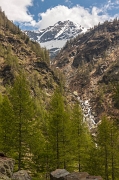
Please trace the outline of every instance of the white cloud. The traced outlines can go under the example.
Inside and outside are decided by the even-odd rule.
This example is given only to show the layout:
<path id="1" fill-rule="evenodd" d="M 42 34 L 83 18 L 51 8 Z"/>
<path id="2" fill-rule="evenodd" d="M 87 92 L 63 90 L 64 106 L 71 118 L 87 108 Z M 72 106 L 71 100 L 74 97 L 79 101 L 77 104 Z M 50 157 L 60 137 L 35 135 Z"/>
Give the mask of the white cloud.
<path id="1" fill-rule="evenodd" d="M 78 23 L 82 26 L 86 28 L 87 28 L 91 27 L 100 22 L 104 22 L 105 20 L 109 19 L 109 15 L 106 13 L 103 14 L 102 9 L 98 9 L 97 7 L 92 7 L 92 9 L 86 9 L 83 7 L 78 5 L 74 7 L 70 8 L 66 7 L 68 6 L 62 6 L 60 5 L 48 10 L 44 13 L 41 13 L 39 14 L 40 20 L 38 24 L 37 25 L 41 28 L 45 28 L 51 25 L 53 25 L 58 21 L 70 20 L 76 23 Z"/>
<path id="2" fill-rule="evenodd" d="M 9 19 L 14 21 L 21 22 L 31 22 L 29 23 L 33 24 L 35 23 L 33 19 L 33 17 L 28 11 L 28 7 L 33 5 L 33 0 L 1 0 L 0 5 L 1 6 L 3 11 L 5 11 L 5 13 Z"/>
<path id="3" fill-rule="evenodd" d="M 40 1 L 44 2 L 44 0 L 42 0 Z"/>

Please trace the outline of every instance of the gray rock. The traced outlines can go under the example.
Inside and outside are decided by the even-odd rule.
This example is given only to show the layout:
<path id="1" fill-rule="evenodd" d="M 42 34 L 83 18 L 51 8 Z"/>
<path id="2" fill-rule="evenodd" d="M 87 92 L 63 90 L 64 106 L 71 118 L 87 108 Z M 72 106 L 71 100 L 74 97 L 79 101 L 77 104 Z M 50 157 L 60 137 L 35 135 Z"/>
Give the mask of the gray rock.
<path id="1" fill-rule="evenodd" d="M 14 165 L 15 161 L 13 159 L 5 157 L 0 157 L 0 178 L 4 176 L 8 176 L 6 177 L 11 178 L 13 174 Z"/>
<path id="2" fill-rule="evenodd" d="M 101 176 L 88 176 L 87 180 L 103 180 Z"/>
<path id="3" fill-rule="evenodd" d="M 70 174 L 65 177 L 65 180 L 104 180 L 100 177 L 102 176 L 91 176 L 86 172 L 74 172 Z"/>
<path id="4" fill-rule="evenodd" d="M 9 177 L 5 175 L 0 172 L 0 180 L 11 180 L 11 178 L 9 178 Z"/>
<path id="5" fill-rule="evenodd" d="M 64 169 L 56 169 L 55 171 L 51 172 L 50 176 L 50 180 L 103 180 L 101 176 L 91 176 L 86 172 L 76 172 L 70 173 Z"/>
<path id="6" fill-rule="evenodd" d="M 30 176 L 26 170 L 21 170 L 19 171 L 14 173 L 12 177 L 13 180 L 31 180 L 31 177 Z"/>
<path id="7" fill-rule="evenodd" d="M 79 172 L 81 173 L 77 172 L 74 172 L 66 176 L 66 180 L 85 180 L 87 176 L 88 178 L 89 174 L 86 172 Z"/>
<path id="8" fill-rule="evenodd" d="M 58 180 L 56 179 L 64 180 L 66 176 L 66 175 L 70 174 L 67 170 L 63 169 L 56 169 L 55 171 L 51 172 L 50 176 L 50 180 Z"/>

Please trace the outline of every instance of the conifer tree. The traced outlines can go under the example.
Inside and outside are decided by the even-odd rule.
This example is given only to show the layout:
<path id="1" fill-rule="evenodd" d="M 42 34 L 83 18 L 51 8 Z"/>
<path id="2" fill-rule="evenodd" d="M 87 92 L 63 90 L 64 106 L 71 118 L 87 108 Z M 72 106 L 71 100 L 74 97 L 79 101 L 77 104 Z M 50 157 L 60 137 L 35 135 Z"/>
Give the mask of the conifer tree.
<path id="1" fill-rule="evenodd" d="M 78 102 L 75 104 L 74 105 L 72 115 L 72 139 L 71 137 L 72 145 L 72 152 L 74 155 L 73 159 L 72 159 L 76 165 L 76 167 L 78 170 L 79 171 L 84 171 L 86 170 L 85 167 L 87 163 L 89 151 L 91 146 L 92 140 L 88 129 L 84 121 L 83 122 L 83 117 L 81 109 Z"/>
<path id="2" fill-rule="evenodd" d="M 100 146 L 100 156 L 102 163 L 103 169 L 102 167 L 102 171 L 103 177 L 106 179 L 104 180 L 108 180 L 109 178 L 109 167 L 110 151 L 109 145 L 110 139 L 110 126 L 109 122 L 108 122 L 106 117 L 103 117 L 102 121 L 98 128 L 98 137 L 97 135 L 98 146 Z"/>
<path id="3" fill-rule="evenodd" d="M 45 48 L 44 49 L 44 61 L 48 64 L 46 65 L 50 65 L 50 58 L 48 50 Z"/>
<path id="4" fill-rule="evenodd" d="M 35 110 L 34 123 L 32 125 L 32 129 L 30 133 L 29 146 L 30 151 L 32 154 L 32 159 L 31 166 L 34 171 L 36 174 L 43 173 L 47 172 L 46 163 L 46 145 L 45 136 L 47 132 L 47 112 L 44 108 L 43 104 L 38 100 L 35 100 Z"/>
<path id="5" fill-rule="evenodd" d="M 23 165 L 23 160 L 25 156 L 26 156 L 28 152 L 28 148 L 27 144 L 29 141 L 29 133 L 31 129 L 32 120 L 34 112 L 33 107 L 32 99 L 31 99 L 29 90 L 25 76 L 21 74 L 16 79 L 10 93 L 10 100 L 13 108 L 14 116 L 14 124 L 15 122 L 14 131 L 14 149 L 16 153 L 18 156 L 16 157 L 18 161 L 18 169 L 22 169 L 21 168 Z"/>
<path id="6" fill-rule="evenodd" d="M 2 151 L 7 155 L 12 155 L 12 147 L 13 149 L 14 140 L 13 133 L 12 133 L 14 130 L 14 120 L 13 122 L 14 116 L 12 106 L 12 105 L 9 100 L 7 96 L 8 95 L 5 95 L 2 100 L 1 104 L 0 105 L 0 147 L 1 151 Z"/>
<path id="7" fill-rule="evenodd" d="M 98 127 L 97 141 L 97 145 L 99 148 L 98 155 L 100 158 L 101 168 L 101 172 L 100 172 L 102 176 L 103 176 L 105 180 L 109 180 L 111 176 L 111 179 L 114 180 L 119 178 L 119 160 L 118 156 L 119 146 L 119 134 L 118 130 L 113 121 L 111 121 L 105 116 L 104 116 L 101 123 Z"/>
<path id="8" fill-rule="evenodd" d="M 113 98 L 115 103 L 115 107 L 119 109 L 119 84 L 116 84 L 114 87 L 114 93 Z"/>
<path id="9" fill-rule="evenodd" d="M 101 169 L 102 167 L 99 150 L 100 150 L 100 148 L 99 146 L 98 148 L 96 143 L 93 145 L 92 145 L 89 151 L 89 155 L 87 164 L 86 169 L 86 171 L 90 174 L 99 176 L 97 175 L 101 175 Z"/>
<path id="10" fill-rule="evenodd" d="M 50 165 L 50 169 L 52 169 L 52 170 L 56 168 L 62 168 L 66 167 L 67 161 L 66 155 L 67 155 L 66 151 L 67 151 L 68 138 L 67 127 L 66 129 L 68 118 L 67 114 L 65 111 L 64 102 L 63 97 L 60 91 L 57 89 L 54 94 L 51 101 L 49 113 L 48 126 L 48 145 L 50 157 L 49 161 Z"/>

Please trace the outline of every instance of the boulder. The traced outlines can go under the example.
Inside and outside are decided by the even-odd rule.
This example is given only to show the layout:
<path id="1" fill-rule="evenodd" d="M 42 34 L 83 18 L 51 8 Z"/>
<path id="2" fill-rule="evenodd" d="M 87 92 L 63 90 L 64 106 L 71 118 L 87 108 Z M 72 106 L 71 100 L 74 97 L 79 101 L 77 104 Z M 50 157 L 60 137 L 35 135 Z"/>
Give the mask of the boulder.
<path id="1" fill-rule="evenodd" d="M 6 176 L 7 178 L 5 179 L 10 178 L 11 178 L 13 174 L 14 165 L 15 161 L 11 158 L 3 157 L 5 156 L 0 156 L 0 179 L 2 177 L 4 180 Z"/>
<path id="2" fill-rule="evenodd" d="M 12 177 L 12 180 L 31 180 L 31 178 L 27 171 L 25 170 L 21 170 L 19 171 L 14 173 Z"/>
<path id="3" fill-rule="evenodd" d="M 67 175 L 65 179 L 68 180 L 85 180 L 87 176 L 88 178 L 89 174 L 86 172 L 79 172 L 81 173 L 77 172 L 74 172 L 72 173 L 68 175 Z"/>
<path id="4" fill-rule="evenodd" d="M 70 174 L 65 177 L 65 180 L 104 180 L 100 177 L 102 176 L 91 176 L 86 172 L 74 172 Z"/>
<path id="5" fill-rule="evenodd" d="M 56 169 L 55 171 L 51 172 L 50 176 L 50 180 L 64 180 L 66 176 L 70 174 L 67 170 L 63 169 Z"/>
<path id="6" fill-rule="evenodd" d="M 103 180 L 101 176 L 92 176 L 90 175 L 86 172 L 74 172 L 70 173 L 64 169 L 56 169 L 55 171 L 51 172 L 50 176 L 50 180 Z"/>
<path id="7" fill-rule="evenodd" d="M 15 180 L 31 180 L 31 178 L 27 172 L 28 171 L 23 170 L 13 173 L 15 161 L 14 159 L 6 157 L 2 152 L 0 155 L 0 180 L 12 180 L 10 179 Z"/>
<path id="8" fill-rule="evenodd" d="M 89 177 L 85 180 L 103 180 L 101 176 L 87 176 Z"/>
<path id="9" fill-rule="evenodd" d="M 11 180 L 11 178 L 9 178 L 9 177 L 5 175 L 0 172 L 0 180 Z"/>

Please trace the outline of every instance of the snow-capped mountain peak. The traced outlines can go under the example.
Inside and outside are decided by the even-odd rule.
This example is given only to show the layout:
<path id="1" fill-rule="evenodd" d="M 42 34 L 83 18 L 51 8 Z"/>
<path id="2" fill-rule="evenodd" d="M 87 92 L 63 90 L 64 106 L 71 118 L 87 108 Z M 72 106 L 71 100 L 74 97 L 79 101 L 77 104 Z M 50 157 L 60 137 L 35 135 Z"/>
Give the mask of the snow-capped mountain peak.
<path id="1" fill-rule="evenodd" d="M 52 26 L 47 27 L 46 29 L 42 29 L 38 31 L 26 31 L 27 34 L 31 39 L 36 41 L 39 42 L 42 47 L 47 47 L 45 48 L 49 49 L 50 55 L 53 56 L 64 46 L 67 41 L 68 40 L 75 37 L 76 36 L 80 33 L 84 31 L 84 30 L 81 26 L 81 25 L 74 23 L 71 21 L 68 20 L 63 22 L 61 21 L 59 21 Z"/>

